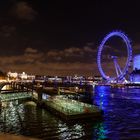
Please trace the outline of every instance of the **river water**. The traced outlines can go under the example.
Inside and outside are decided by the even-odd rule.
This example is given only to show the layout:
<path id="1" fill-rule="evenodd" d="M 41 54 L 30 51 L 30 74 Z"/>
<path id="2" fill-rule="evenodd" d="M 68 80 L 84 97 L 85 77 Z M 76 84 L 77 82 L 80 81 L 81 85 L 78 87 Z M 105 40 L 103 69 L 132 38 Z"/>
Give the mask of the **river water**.
<path id="1" fill-rule="evenodd" d="M 74 121 L 66 122 L 62 120 L 58 117 L 43 109 L 37 107 L 35 103 L 31 101 L 21 101 L 19 100 L 8 102 L 3 103 L 4 107 L 2 109 L 0 113 L 0 132 L 8 133 L 12 134 L 21 135 L 38 138 L 45 140 L 69 140 L 73 139 L 88 140 L 103 140 L 108 139 L 112 140 L 129 139 L 135 140 L 140 139 L 140 89 L 112 89 L 106 86 L 97 86 L 93 92 L 92 103 L 97 105 L 104 110 L 103 120 L 97 122 L 88 119 L 83 121 Z"/>

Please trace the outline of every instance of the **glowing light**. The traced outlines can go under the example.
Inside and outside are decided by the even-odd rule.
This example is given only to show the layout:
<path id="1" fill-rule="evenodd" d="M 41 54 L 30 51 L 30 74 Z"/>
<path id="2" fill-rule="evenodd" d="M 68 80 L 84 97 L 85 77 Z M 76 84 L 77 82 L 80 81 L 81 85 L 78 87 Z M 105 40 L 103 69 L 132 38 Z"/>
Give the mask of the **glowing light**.
<path id="1" fill-rule="evenodd" d="M 133 70 L 140 70 L 140 55 L 136 55 L 135 57 L 134 55 L 133 64 Z"/>
<path id="2" fill-rule="evenodd" d="M 127 36 L 123 33 L 119 31 L 115 31 L 110 33 L 106 36 L 105 37 L 101 43 L 98 49 L 97 60 L 98 67 L 99 71 L 103 78 L 109 81 L 113 79 L 116 80 L 114 79 L 118 79 L 118 80 L 123 78 L 127 72 L 128 70 L 129 65 L 130 67 L 130 63 L 132 59 L 132 50 L 130 42 Z M 105 46 L 105 44 L 108 40 L 109 39 L 114 36 L 117 36 L 121 38 L 122 38 L 125 43 L 126 44 L 128 57 L 124 68 L 123 67 L 122 73 L 118 74 L 118 76 L 109 78 L 104 72 L 102 67 L 101 64 L 101 58 L 102 52 Z"/>

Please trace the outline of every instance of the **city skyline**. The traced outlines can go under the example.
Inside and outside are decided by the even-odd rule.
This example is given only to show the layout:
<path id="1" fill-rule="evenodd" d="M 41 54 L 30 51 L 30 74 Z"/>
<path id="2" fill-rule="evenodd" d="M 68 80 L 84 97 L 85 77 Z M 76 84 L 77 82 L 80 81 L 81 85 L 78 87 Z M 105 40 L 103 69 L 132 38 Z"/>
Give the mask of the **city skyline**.
<path id="1" fill-rule="evenodd" d="M 32 74 L 57 75 L 72 75 L 76 74 L 81 75 L 100 75 L 96 63 L 97 49 L 104 36 L 113 30 L 117 30 L 116 29 L 124 31 L 129 36 L 132 41 L 133 55 L 140 53 L 140 44 L 139 39 L 140 33 L 140 29 L 139 25 L 140 21 L 139 10 L 139 6 L 137 2 L 115 1 L 115 2 L 110 0 L 106 1 L 100 0 L 79 2 L 71 1 L 44 2 L 43 0 L 38 0 L 33 2 L 25 0 L 8 0 L 0 2 L 0 44 L 1 48 L 0 55 L 1 62 L 0 63 L 0 70 L 5 71 L 14 71 L 21 72 L 25 71 Z M 108 71 L 112 70 L 112 66 L 109 66 Z"/>

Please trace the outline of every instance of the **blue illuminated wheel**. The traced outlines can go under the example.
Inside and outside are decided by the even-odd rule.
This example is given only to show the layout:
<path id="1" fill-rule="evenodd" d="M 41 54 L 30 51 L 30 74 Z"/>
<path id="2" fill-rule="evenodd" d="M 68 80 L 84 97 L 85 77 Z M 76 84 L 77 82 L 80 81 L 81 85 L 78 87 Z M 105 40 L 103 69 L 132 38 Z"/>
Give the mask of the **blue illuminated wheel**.
<path id="1" fill-rule="evenodd" d="M 132 50 L 130 42 L 128 38 L 123 32 L 119 31 L 114 31 L 105 36 L 104 38 L 99 46 L 98 50 L 97 59 L 97 63 L 99 71 L 101 75 L 104 79 L 109 81 L 114 80 L 122 80 L 128 72 L 128 70 L 130 66 L 132 59 Z M 113 44 L 109 45 L 106 43 L 110 41 L 115 37 L 121 39 L 121 44 L 122 42 L 124 46 L 119 48 L 118 46 L 122 46 L 120 45 L 119 45 L 116 47 L 115 47 L 111 45 Z M 105 71 L 106 68 L 108 68 L 108 72 L 107 70 Z M 111 75 L 110 73 L 114 73 L 113 72 L 115 73 Z M 117 41 L 116 45 L 118 43 Z"/>

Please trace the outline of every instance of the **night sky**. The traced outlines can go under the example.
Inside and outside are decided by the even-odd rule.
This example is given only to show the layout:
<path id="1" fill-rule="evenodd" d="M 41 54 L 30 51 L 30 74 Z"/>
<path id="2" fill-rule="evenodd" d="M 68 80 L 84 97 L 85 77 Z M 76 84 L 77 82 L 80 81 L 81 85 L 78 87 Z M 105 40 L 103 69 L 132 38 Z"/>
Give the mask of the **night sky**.
<path id="1" fill-rule="evenodd" d="M 60 75 L 72 75 L 76 74 L 81 75 L 99 75 L 96 62 L 97 49 L 104 36 L 110 32 L 114 30 L 121 30 L 125 32 L 129 37 L 132 43 L 133 51 L 133 55 L 140 53 L 140 6 L 138 0 L 129 1 L 123 0 L 122 1 L 118 0 L 86 0 L 82 1 L 78 0 L 61 0 L 57 1 L 49 0 L 36 0 L 32 1 L 28 0 L 4 0 L 0 2 L 0 45 L 1 49 L 0 54 L 0 70 L 7 72 L 7 71 L 18 72 L 22 72 L 24 71 L 30 74 Z M 111 72 L 111 65 L 110 67 L 109 67 Z"/>

